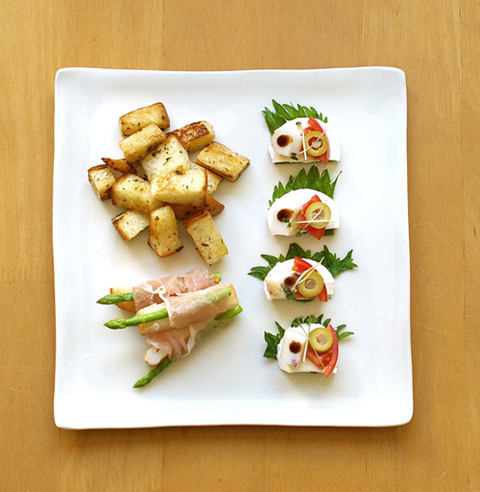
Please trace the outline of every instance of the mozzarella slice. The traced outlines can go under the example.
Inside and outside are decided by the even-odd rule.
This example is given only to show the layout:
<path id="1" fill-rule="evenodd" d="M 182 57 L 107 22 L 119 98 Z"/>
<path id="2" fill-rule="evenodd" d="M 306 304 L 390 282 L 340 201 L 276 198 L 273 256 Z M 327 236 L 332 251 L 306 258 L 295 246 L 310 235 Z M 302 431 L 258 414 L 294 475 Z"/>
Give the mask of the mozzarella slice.
<path id="1" fill-rule="evenodd" d="M 293 270 L 294 258 L 280 263 L 277 263 L 269 272 L 265 278 L 264 283 L 264 290 L 268 301 L 269 300 L 286 299 L 287 294 L 286 293 L 284 287 L 291 288 L 294 286 L 298 276 Z M 335 281 L 329 270 L 319 263 L 312 260 L 304 260 L 308 263 L 322 276 L 326 289 L 329 299 L 333 294 L 334 290 Z"/>
<path id="2" fill-rule="evenodd" d="M 291 327 L 285 330 L 284 335 L 277 348 L 277 362 L 280 369 L 288 373 L 310 372 L 315 373 L 323 373 L 324 371 L 318 367 L 306 357 L 306 351 L 308 344 L 308 336 L 310 332 L 317 328 L 321 327 L 326 328 L 320 324 L 313 324 L 309 326 L 308 324 L 303 324 L 298 327 Z M 291 355 L 290 347 L 292 342 L 305 340 L 302 357 L 296 357 L 296 358 Z M 291 347 L 296 350 L 296 344 Z M 336 366 L 332 373 L 336 373 Z"/>
<path id="3" fill-rule="evenodd" d="M 318 162 L 318 159 L 313 158 L 301 150 L 303 146 L 303 140 L 302 133 L 304 129 L 308 127 L 308 122 L 309 118 L 299 118 L 288 121 L 276 130 L 272 136 L 268 150 L 273 163 Z M 330 151 L 329 161 L 338 162 L 341 158 L 341 151 L 338 137 L 329 124 L 322 121 L 317 120 L 324 131 L 329 143 Z"/>
<path id="4" fill-rule="evenodd" d="M 310 189 L 299 189 L 290 192 L 275 200 L 268 212 L 267 221 L 271 235 L 276 235 L 291 236 L 296 234 L 298 230 L 303 228 L 306 224 L 299 223 L 299 218 L 301 211 L 301 207 L 310 200 L 313 196 L 317 195 L 323 203 L 329 207 L 331 212 L 331 217 L 326 229 L 338 229 L 340 225 L 340 220 L 338 208 L 334 201 L 328 196 L 318 191 Z"/>
<path id="5" fill-rule="evenodd" d="M 301 125 L 292 125 L 287 122 L 287 123 L 275 131 L 272 137 L 271 142 L 272 148 L 274 152 L 280 155 L 289 157 L 297 154 L 301 151 L 303 144 L 302 130 Z"/>
<path id="6" fill-rule="evenodd" d="M 290 328 L 286 330 L 277 350 L 277 360 L 288 369 L 287 372 L 291 372 L 302 365 L 305 360 L 308 343 L 308 335 L 300 329 L 294 328 Z"/>

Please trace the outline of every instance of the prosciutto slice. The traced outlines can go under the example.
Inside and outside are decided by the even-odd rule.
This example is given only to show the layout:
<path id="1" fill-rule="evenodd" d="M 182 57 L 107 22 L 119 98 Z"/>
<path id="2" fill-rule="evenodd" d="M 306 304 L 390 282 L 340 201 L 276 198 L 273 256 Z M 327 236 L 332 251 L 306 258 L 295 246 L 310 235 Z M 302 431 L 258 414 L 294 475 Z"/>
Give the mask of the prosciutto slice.
<path id="1" fill-rule="evenodd" d="M 136 312 L 154 303 L 160 303 L 164 297 L 178 296 L 188 292 L 192 292 L 210 287 L 217 283 L 217 279 L 210 276 L 207 270 L 203 269 L 195 269 L 183 274 L 163 278 L 155 280 L 145 281 L 133 286 L 133 296 Z"/>
<path id="2" fill-rule="evenodd" d="M 139 311 L 138 314 L 146 314 L 166 308 L 168 313 L 168 318 L 140 324 L 139 331 L 141 335 L 150 335 L 157 332 L 167 330 L 187 327 L 191 325 L 205 320 L 209 321 L 231 309 L 237 306 L 239 301 L 235 291 L 231 284 L 220 284 L 203 290 L 184 294 L 165 299 L 166 302 L 161 304 L 153 304 Z M 224 292 L 227 288 L 231 295 L 214 302 L 208 295 L 219 291 Z"/>
<path id="3" fill-rule="evenodd" d="M 169 314 L 168 323 L 155 321 L 141 326 L 141 333 L 147 335 L 147 344 L 161 352 L 161 358 L 168 356 L 172 361 L 188 355 L 201 337 L 220 324 L 226 323 L 221 321 L 215 321 L 217 317 L 238 305 L 238 298 L 232 284 L 220 284 L 200 291 L 191 292 L 169 298 L 167 308 Z M 231 294 L 227 297 L 221 298 L 214 303 L 215 294 L 224 295 L 226 291 Z M 149 352 L 147 351 L 146 358 L 147 364 L 150 357 Z"/>
<path id="4" fill-rule="evenodd" d="M 148 337 L 146 342 L 151 346 L 156 348 L 167 354 L 169 358 L 173 361 L 189 354 L 193 347 L 196 343 L 197 339 L 195 332 L 188 327 L 178 329 L 173 329 L 162 331 Z"/>
<path id="5" fill-rule="evenodd" d="M 178 296 L 173 296 L 169 298 L 163 297 L 168 314 L 170 326 L 173 328 L 180 328 L 207 319 L 211 319 L 237 305 L 238 301 L 235 291 L 232 285 L 228 284 L 219 284 L 200 291 L 189 292 Z M 231 292 L 229 296 L 216 301 L 212 300 L 217 292 L 224 292 L 228 289 Z"/>
<path id="6" fill-rule="evenodd" d="M 215 323 L 214 318 L 210 318 L 192 324 L 186 327 L 180 328 L 172 328 L 168 330 L 158 332 L 148 337 L 147 342 L 150 346 L 161 351 L 163 356 L 166 355 L 173 361 L 185 356 L 189 355 L 191 351 L 205 332 L 207 332 L 211 327 L 215 327 Z"/>

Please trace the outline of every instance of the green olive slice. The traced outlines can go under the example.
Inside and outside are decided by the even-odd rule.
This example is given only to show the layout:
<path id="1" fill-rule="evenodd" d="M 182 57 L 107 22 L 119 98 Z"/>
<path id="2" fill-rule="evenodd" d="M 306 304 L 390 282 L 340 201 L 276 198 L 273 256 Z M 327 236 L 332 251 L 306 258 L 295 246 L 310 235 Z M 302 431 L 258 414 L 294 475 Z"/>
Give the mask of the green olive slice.
<path id="1" fill-rule="evenodd" d="M 309 337 L 309 341 L 310 345 L 315 351 L 320 352 L 324 352 L 328 350 L 332 347 L 333 343 L 333 336 L 331 332 L 325 328 L 319 327 L 310 332 Z"/>
<path id="2" fill-rule="evenodd" d="M 322 292 L 324 285 L 324 281 L 322 277 L 317 271 L 312 271 L 302 276 L 300 281 L 297 285 L 297 289 L 299 293 L 303 296 L 307 298 L 313 298 L 318 296 Z"/>
<path id="3" fill-rule="evenodd" d="M 329 207 L 325 203 L 321 202 L 313 202 L 307 209 L 305 213 L 306 220 L 309 226 L 315 229 L 322 229 L 326 227 L 330 221 L 331 215 L 331 211 Z"/>
<path id="4" fill-rule="evenodd" d="M 305 141 L 307 146 L 306 151 L 310 156 L 318 157 L 326 153 L 328 148 L 328 142 L 325 134 L 317 131 L 309 131 L 305 136 Z"/>

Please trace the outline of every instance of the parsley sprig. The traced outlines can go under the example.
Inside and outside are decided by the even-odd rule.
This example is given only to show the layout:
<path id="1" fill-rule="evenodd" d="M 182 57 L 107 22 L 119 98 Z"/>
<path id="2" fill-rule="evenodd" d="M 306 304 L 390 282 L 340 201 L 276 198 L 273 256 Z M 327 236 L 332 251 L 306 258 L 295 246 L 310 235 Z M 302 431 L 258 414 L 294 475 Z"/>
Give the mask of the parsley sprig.
<path id="1" fill-rule="evenodd" d="M 287 120 L 291 120 L 302 117 L 312 117 L 320 120 L 327 124 L 328 118 L 323 116 L 323 114 L 318 112 L 315 108 L 311 107 L 303 106 L 299 104 L 295 107 L 292 103 L 288 104 L 281 104 L 272 99 L 272 103 L 274 111 L 266 107 L 263 111 L 264 116 L 271 135 L 273 135 L 275 130 L 283 125 Z"/>
<path id="2" fill-rule="evenodd" d="M 296 243 L 291 243 L 285 256 L 281 254 L 277 257 L 271 255 L 263 254 L 260 256 L 268 262 L 268 266 L 253 266 L 248 274 L 263 281 L 273 267 L 277 264 L 296 257 L 297 256 L 308 260 L 312 260 L 320 263 L 327 268 L 334 277 L 345 271 L 350 270 L 357 267 L 353 260 L 352 256 L 353 250 L 349 251 L 346 256 L 342 259 L 334 253 L 330 252 L 325 244 L 322 251 L 313 253 L 309 250 L 305 250 Z"/>
<path id="3" fill-rule="evenodd" d="M 264 332 L 264 337 L 267 347 L 264 353 L 264 357 L 273 359 L 277 359 L 277 355 L 278 345 L 284 336 L 285 330 L 279 323 L 275 321 L 278 332 L 276 335 L 268 332 Z M 330 318 L 323 320 L 323 314 L 316 316 L 312 314 L 310 316 L 304 317 L 299 316 L 292 321 L 291 326 L 293 327 L 297 327 L 303 324 L 310 326 L 313 324 L 320 324 L 327 327 L 331 322 Z M 347 325 L 343 324 L 334 329 L 337 335 L 338 342 L 354 334 L 352 331 L 343 332 Z"/>
<path id="4" fill-rule="evenodd" d="M 330 177 L 328 170 L 326 169 L 320 174 L 319 168 L 313 165 L 307 173 L 303 168 L 295 177 L 290 176 L 286 184 L 279 182 L 275 187 L 273 193 L 272 198 L 269 202 L 269 206 L 271 206 L 275 200 L 288 193 L 288 192 L 300 189 L 312 189 L 323 193 L 333 199 L 335 189 L 339 175 L 333 180 Z"/>

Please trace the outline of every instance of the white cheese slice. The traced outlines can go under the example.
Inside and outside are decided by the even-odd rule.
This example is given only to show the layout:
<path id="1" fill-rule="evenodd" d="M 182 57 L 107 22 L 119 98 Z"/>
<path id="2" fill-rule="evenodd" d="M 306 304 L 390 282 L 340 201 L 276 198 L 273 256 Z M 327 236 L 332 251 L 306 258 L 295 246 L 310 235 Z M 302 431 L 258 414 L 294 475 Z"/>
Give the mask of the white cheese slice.
<path id="1" fill-rule="evenodd" d="M 286 292 L 282 286 L 288 277 L 293 277 L 295 273 L 293 270 L 294 259 L 290 259 L 276 264 L 269 272 L 265 278 L 264 283 L 264 290 L 268 301 L 269 300 L 286 299 Z M 312 260 L 304 260 L 314 267 L 317 272 L 321 275 L 325 284 L 328 297 L 329 298 L 333 295 L 334 289 L 335 281 L 329 270 L 321 264 Z"/>
<path id="2" fill-rule="evenodd" d="M 308 343 L 308 333 L 305 333 L 302 329 L 293 327 L 286 330 L 277 350 L 277 359 L 280 364 L 286 367 L 287 372 L 293 372 L 296 368 L 301 366 L 305 360 Z"/>
<path id="3" fill-rule="evenodd" d="M 314 159 L 305 152 L 301 152 L 302 145 L 303 141 L 301 134 L 304 128 L 308 127 L 308 122 L 309 118 L 298 118 L 293 120 L 288 121 L 274 132 L 270 141 L 268 150 L 273 163 L 278 163 L 319 162 L 318 159 Z M 341 150 L 338 136 L 332 129 L 330 124 L 317 120 L 324 131 L 329 143 L 330 151 L 329 162 L 339 162 L 341 158 Z M 288 141 L 288 145 L 278 145 L 283 143 Z"/>
<path id="4" fill-rule="evenodd" d="M 308 334 L 315 329 L 321 327 L 326 328 L 320 324 L 313 324 L 311 325 L 303 324 L 298 327 L 291 327 L 285 330 L 284 335 L 277 348 L 277 362 L 280 369 L 288 373 L 303 373 L 307 372 L 316 373 L 322 373 L 324 372 L 306 357 L 306 350 L 308 343 Z M 304 351 L 301 360 L 298 356 L 296 361 L 290 353 L 289 347 L 292 341 L 296 341 L 304 339 L 305 343 Z M 336 373 L 337 369 L 335 366 L 333 373 Z"/>
<path id="5" fill-rule="evenodd" d="M 321 202 L 325 203 L 330 209 L 331 213 L 331 217 L 326 229 L 338 229 L 340 225 L 340 218 L 338 208 L 333 199 L 321 192 L 310 189 L 301 189 L 291 191 L 274 201 L 268 212 L 267 219 L 268 226 L 271 234 L 276 235 L 291 236 L 296 234 L 298 230 L 306 225 L 298 222 L 301 211 L 301 207 L 316 195 L 320 198 Z M 284 215 L 288 213 L 287 211 L 291 211 L 292 215 L 291 219 L 287 222 L 281 220 Z"/>

